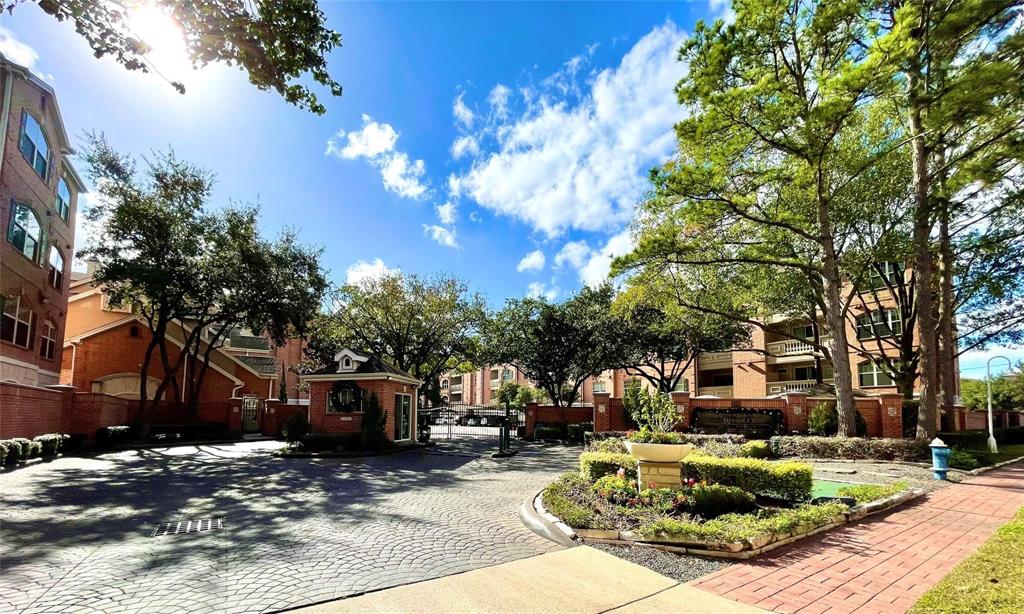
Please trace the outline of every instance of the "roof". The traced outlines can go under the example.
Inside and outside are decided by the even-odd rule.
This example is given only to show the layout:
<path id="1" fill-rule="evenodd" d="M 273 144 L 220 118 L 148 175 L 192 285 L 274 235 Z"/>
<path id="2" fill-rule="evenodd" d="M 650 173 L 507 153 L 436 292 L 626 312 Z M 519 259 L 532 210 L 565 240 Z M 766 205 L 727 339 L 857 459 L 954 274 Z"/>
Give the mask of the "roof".
<path id="1" fill-rule="evenodd" d="M 359 356 L 358 364 L 354 369 L 342 370 L 338 361 L 333 361 L 328 365 L 303 377 L 303 379 L 321 380 L 342 379 L 392 379 L 406 383 L 417 385 L 423 383 L 407 372 L 397 367 L 375 354 L 363 351 L 355 352 L 348 350 L 342 350 L 351 356 Z"/>
<path id="2" fill-rule="evenodd" d="M 258 356 L 233 354 L 234 358 L 246 364 L 261 375 L 274 375 L 277 373 L 278 365 L 277 359 L 272 356 Z"/>

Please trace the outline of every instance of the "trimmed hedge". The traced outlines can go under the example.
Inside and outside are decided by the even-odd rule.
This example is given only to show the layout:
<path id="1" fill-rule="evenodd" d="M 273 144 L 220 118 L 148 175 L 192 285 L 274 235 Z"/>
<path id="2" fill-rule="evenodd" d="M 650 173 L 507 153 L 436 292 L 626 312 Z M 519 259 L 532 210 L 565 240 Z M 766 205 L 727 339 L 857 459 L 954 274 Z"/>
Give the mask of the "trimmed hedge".
<path id="1" fill-rule="evenodd" d="M 7 444 L 5 440 L 0 440 L 0 466 L 6 465 L 6 460 L 8 456 L 8 449 Z"/>
<path id="2" fill-rule="evenodd" d="M 16 450 L 17 458 L 11 463 L 20 461 L 22 462 L 30 458 L 29 454 L 31 441 L 28 438 L 14 438 L 7 440 L 9 445 L 14 447 Z"/>
<path id="3" fill-rule="evenodd" d="M 131 427 L 126 425 L 124 426 L 108 426 L 98 429 L 97 434 L 97 444 L 102 445 L 114 445 L 128 441 L 131 434 Z"/>
<path id="4" fill-rule="evenodd" d="M 768 442 L 763 440 L 752 440 L 741 445 L 741 455 L 745 457 L 762 459 L 772 457 L 773 454 Z"/>
<path id="5" fill-rule="evenodd" d="M 562 438 L 562 432 L 561 428 L 554 426 L 536 426 L 534 430 L 534 439 L 549 440 L 556 440 Z"/>
<path id="6" fill-rule="evenodd" d="M 616 453 L 624 454 L 628 453 L 625 447 L 623 438 L 606 438 L 601 440 L 591 439 L 586 445 L 586 450 L 589 451 Z"/>
<path id="7" fill-rule="evenodd" d="M 770 438 L 770 446 L 777 456 L 792 456 L 816 458 L 894 460 L 923 460 L 928 458 L 930 454 L 927 441 L 914 439 L 877 438 L 873 439 L 807 436 L 778 436 Z"/>
<path id="8" fill-rule="evenodd" d="M 988 436 L 987 430 L 967 430 L 956 432 L 940 432 L 938 436 L 948 447 L 973 448 L 986 448 Z M 1003 444 L 1007 445 L 1024 443 L 1024 427 L 1012 427 L 1008 428 L 995 428 L 993 432 L 998 444 Z"/>
<path id="9" fill-rule="evenodd" d="M 793 461 L 773 463 L 764 460 L 748 458 L 720 458 L 697 454 L 692 454 L 681 460 L 682 477 L 737 487 L 757 495 L 794 502 L 808 501 L 811 497 L 813 469 L 809 464 Z"/>
<path id="10" fill-rule="evenodd" d="M 739 434 L 712 434 L 686 433 L 682 435 L 684 443 L 689 443 L 701 448 L 709 443 L 717 443 L 741 445 L 747 442 L 745 435 Z"/>
<path id="11" fill-rule="evenodd" d="M 567 440 L 573 443 L 582 444 L 585 439 L 585 433 L 593 431 L 594 427 L 592 422 L 569 424 L 566 426 Z"/>
<path id="12" fill-rule="evenodd" d="M 42 448 L 42 456 L 55 456 L 61 448 L 64 442 L 70 436 L 57 433 L 53 433 L 36 436 L 33 441 L 40 443 Z"/>
<path id="13" fill-rule="evenodd" d="M 625 469 L 626 476 L 633 479 L 637 478 L 637 460 L 629 454 L 623 453 L 597 452 L 584 452 L 579 456 L 580 475 L 592 482 L 604 476 L 615 474 L 621 468 Z"/>

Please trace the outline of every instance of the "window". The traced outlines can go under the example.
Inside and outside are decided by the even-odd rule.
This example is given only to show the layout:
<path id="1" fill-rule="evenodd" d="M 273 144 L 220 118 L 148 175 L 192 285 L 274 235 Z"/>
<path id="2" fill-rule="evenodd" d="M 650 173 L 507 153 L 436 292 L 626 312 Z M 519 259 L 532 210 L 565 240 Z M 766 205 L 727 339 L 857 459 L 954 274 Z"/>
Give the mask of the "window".
<path id="1" fill-rule="evenodd" d="M 138 325 L 131 325 L 129 331 L 130 337 L 135 338 L 141 337 L 140 336 L 140 329 Z"/>
<path id="2" fill-rule="evenodd" d="M 801 339 L 812 340 L 814 339 L 814 330 L 813 325 L 802 325 L 791 328 L 791 333 L 793 336 Z"/>
<path id="3" fill-rule="evenodd" d="M 35 261 L 39 258 L 41 240 L 43 233 L 37 217 L 31 207 L 22 203 L 12 202 L 11 215 L 7 235 L 8 241 L 14 245 L 23 255 L 31 260 Z"/>
<path id="4" fill-rule="evenodd" d="M 47 360 L 54 360 L 57 332 L 56 327 L 50 320 L 43 323 L 41 335 L 40 356 Z"/>
<path id="5" fill-rule="evenodd" d="M 71 194 L 66 182 L 62 177 L 57 184 L 57 194 L 55 208 L 59 215 L 65 222 L 69 222 L 69 217 L 71 201 Z"/>
<path id="6" fill-rule="evenodd" d="M 508 369 L 504 369 L 501 374 L 501 380 L 504 382 L 509 382 L 513 380 L 513 374 L 512 370 Z"/>
<path id="7" fill-rule="evenodd" d="M 64 262 L 63 257 L 60 252 L 55 246 L 51 246 L 50 250 L 48 272 L 48 279 L 51 286 L 58 290 L 62 289 L 64 269 Z"/>
<path id="8" fill-rule="evenodd" d="M 0 316 L 0 339 L 25 348 L 30 348 L 32 344 L 32 330 L 33 314 L 21 296 L 13 296 L 9 297 L 0 297 L 2 304 L 2 316 Z"/>
<path id="9" fill-rule="evenodd" d="M 808 366 L 804 367 L 794 367 L 794 380 L 812 380 L 816 379 L 816 369 L 812 366 Z"/>
<path id="10" fill-rule="evenodd" d="M 902 334 L 902 323 L 898 309 L 880 309 L 857 317 L 857 338 L 861 340 L 876 337 L 888 337 Z"/>
<path id="11" fill-rule="evenodd" d="M 445 379 L 441 381 L 441 386 L 439 386 L 443 389 L 448 389 L 449 387 L 449 380 Z"/>
<path id="12" fill-rule="evenodd" d="M 411 429 L 412 423 L 411 419 L 412 415 L 412 400 L 411 395 L 403 394 L 395 394 L 394 441 L 410 440 L 412 436 Z"/>
<path id="13" fill-rule="evenodd" d="M 877 364 L 869 361 L 860 364 L 858 368 L 859 376 L 859 383 L 861 387 L 886 386 L 892 386 L 893 382 L 890 376 L 881 370 Z"/>
<path id="14" fill-rule="evenodd" d="M 344 357 L 343 365 L 345 369 L 351 368 L 352 363 L 350 358 L 346 357 L 345 359 Z"/>
<path id="15" fill-rule="evenodd" d="M 593 393 L 605 393 L 607 389 L 606 382 L 603 380 L 595 380 L 593 386 Z"/>
<path id="16" fill-rule="evenodd" d="M 904 261 L 889 261 L 879 263 L 871 267 L 868 281 L 869 289 L 874 290 L 883 289 L 888 287 L 888 285 L 896 285 L 902 280 L 905 267 Z"/>
<path id="17" fill-rule="evenodd" d="M 106 311 L 129 313 L 132 312 L 131 303 L 127 301 L 114 301 L 107 292 L 104 291 L 102 301 L 102 309 Z"/>
<path id="18" fill-rule="evenodd" d="M 682 377 L 677 383 L 675 387 L 674 391 L 681 392 L 689 392 L 689 383 L 688 378 Z"/>
<path id="19" fill-rule="evenodd" d="M 21 130 L 19 141 L 19 149 L 25 159 L 40 178 L 46 180 L 49 164 L 49 148 L 43 132 L 37 120 L 27 112 L 23 112 Z"/>

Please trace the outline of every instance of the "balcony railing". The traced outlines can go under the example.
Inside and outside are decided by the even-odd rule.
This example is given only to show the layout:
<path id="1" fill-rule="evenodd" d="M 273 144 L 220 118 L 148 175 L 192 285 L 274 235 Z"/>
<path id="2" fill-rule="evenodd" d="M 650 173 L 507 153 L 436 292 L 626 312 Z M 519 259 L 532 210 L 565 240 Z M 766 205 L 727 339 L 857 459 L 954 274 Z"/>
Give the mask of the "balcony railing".
<path id="1" fill-rule="evenodd" d="M 816 351 L 813 345 L 796 340 L 791 339 L 786 341 L 771 342 L 766 345 L 766 349 L 769 354 L 776 356 L 787 356 L 804 354 L 809 355 L 813 355 Z M 820 341 L 822 345 L 827 344 L 831 338 L 823 336 Z"/>
<path id="2" fill-rule="evenodd" d="M 701 396 L 709 395 L 724 398 L 731 398 L 733 394 L 733 388 L 730 386 L 700 386 L 697 393 Z"/>
<path id="3" fill-rule="evenodd" d="M 449 389 L 451 393 L 456 394 L 461 393 L 463 389 L 463 385 L 461 384 L 453 384 L 451 385 L 450 385 Z"/>
<path id="4" fill-rule="evenodd" d="M 700 355 L 698 363 L 702 367 L 709 367 L 717 365 L 731 365 L 732 359 L 731 352 L 705 352 Z"/>
<path id="5" fill-rule="evenodd" d="M 787 392 L 797 392 L 809 389 L 817 385 L 816 380 L 790 380 L 786 381 L 767 382 L 767 394 L 777 394 Z M 825 379 L 824 382 L 831 383 L 832 379 Z"/>

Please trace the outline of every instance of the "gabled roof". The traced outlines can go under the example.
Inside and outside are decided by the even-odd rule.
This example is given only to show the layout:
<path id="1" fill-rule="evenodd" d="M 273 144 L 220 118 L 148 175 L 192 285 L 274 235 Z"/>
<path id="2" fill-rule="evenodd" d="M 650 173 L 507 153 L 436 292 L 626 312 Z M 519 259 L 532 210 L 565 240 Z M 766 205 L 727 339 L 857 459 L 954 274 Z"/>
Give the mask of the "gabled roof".
<path id="1" fill-rule="evenodd" d="M 379 356 L 369 352 L 348 350 L 343 350 L 337 354 L 337 359 L 325 367 L 303 377 L 303 379 L 318 380 L 351 379 L 355 380 L 364 379 L 389 379 L 409 384 L 418 385 L 422 383 L 407 372 L 393 365 Z M 355 359 L 355 367 L 350 369 L 341 369 L 340 360 L 344 356 Z"/>

